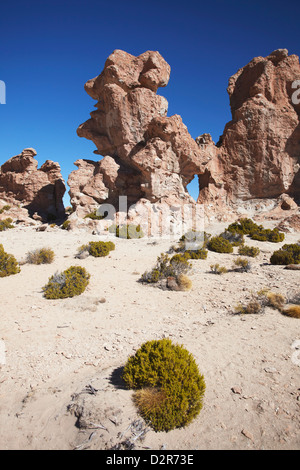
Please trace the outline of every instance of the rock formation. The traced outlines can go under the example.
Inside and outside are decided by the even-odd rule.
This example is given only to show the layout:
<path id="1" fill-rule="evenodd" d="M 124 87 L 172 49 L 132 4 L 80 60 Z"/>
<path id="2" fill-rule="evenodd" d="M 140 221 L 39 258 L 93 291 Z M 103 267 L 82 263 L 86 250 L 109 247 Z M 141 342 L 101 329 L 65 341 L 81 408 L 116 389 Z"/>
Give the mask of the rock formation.
<path id="1" fill-rule="evenodd" d="M 289 210 L 294 203 L 287 203 L 287 195 L 300 203 L 300 105 L 293 103 L 293 83 L 300 78 L 300 68 L 298 55 L 288 55 L 286 48 L 275 51 L 265 58 L 257 57 L 230 78 L 228 88 L 232 115 L 232 119 L 225 127 L 224 132 L 216 146 L 207 137 L 204 143 L 196 139 L 203 151 L 209 152 L 213 157 L 207 165 L 205 173 L 199 178 L 200 192 L 198 202 L 202 202 L 213 210 L 225 211 L 232 209 L 237 212 L 242 211 L 264 211 L 273 209 L 277 201 L 282 210 Z"/>
<path id="2" fill-rule="evenodd" d="M 48 160 L 38 169 L 38 163 L 35 158 L 36 152 L 33 148 L 28 148 L 23 150 L 21 154 L 13 157 L 3 164 L 0 168 L 0 199 L 9 204 L 18 205 L 26 209 L 30 216 L 36 214 L 45 220 L 50 219 L 59 218 L 64 216 L 64 207 L 62 199 L 65 192 L 65 185 L 62 178 L 59 164 L 52 161 Z"/>
<path id="3" fill-rule="evenodd" d="M 197 174 L 199 179 L 199 190 L 198 205 L 203 204 L 208 218 L 217 217 L 224 220 L 241 215 L 273 214 L 274 218 L 282 215 L 282 211 L 297 211 L 300 198 L 300 122 L 300 105 L 292 99 L 295 90 L 293 85 L 296 80 L 300 80 L 299 58 L 295 55 L 288 55 L 287 49 L 279 49 L 265 58 L 257 57 L 230 78 L 228 88 L 232 117 L 216 145 L 209 134 L 204 134 L 193 140 L 178 114 L 167 118 L 168 101 L 156 93 L 158 88 L 168 85 L 170 67 L 158 52 L 149 51 L 136 57 L 119 50 L 110 55 L 101 74 L 86 83 L 85 90 L 97 103 L 90 119 L 77 129 L 78 136 L 92 140 L 98 149 L 94 152 L 104 157 L 100 161 L 78 160 L 74 163 L 79 169 L 70 173 L 69 180 L 71 202 L 76 214 L 81 217 L 103 203 L 111 203 L 117 210 L 119 195 L 126 195 L 129 203 L 175 206 L 181 206 L 187 203 L 195 203 L 188 193 L 186 187 Z"/>
<path id="4" fill-rule="evenodd" d="M 117 206 L 119 195 L 127 195 L 128 203 L 132 204 L 144 199 L 153 203 L 180 204 L 193 201 L 186 189 L 187 184 L 192 180 L 195 174 L 203 173 L 208 159 L 190 135 L 178 114 L 167 118 L 168 103 L 166 99 L 156 94 L 158 87 L 167 86 L 170 73 L 170 67 L 158 52 L 149 51 L 137 57 L 117 49 L 107 60 L 103 71 L 99 76 L 87 82 L 85 88 L 88 94 L 97 101 L 96 110 L 91 113 L 91 118 L 77 129 L 78 136 L 92 140 L 98 149 L 94 152 L 105 157 L 98 162 L 78 159 L 75 163 L 78 169 L 71 173 L 68 180 L 72 205 L 78 214 L 83 214 L 104 202 Z"/>

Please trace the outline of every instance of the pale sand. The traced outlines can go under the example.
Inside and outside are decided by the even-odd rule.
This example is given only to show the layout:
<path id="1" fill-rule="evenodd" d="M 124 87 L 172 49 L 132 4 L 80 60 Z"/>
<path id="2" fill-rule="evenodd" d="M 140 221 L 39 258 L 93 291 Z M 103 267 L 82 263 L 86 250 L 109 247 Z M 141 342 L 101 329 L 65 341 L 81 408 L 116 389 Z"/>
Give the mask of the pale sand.
<path id="1" fill-rule="evenodd" d="M 193 260 L 192 292 L 167 291 L 137 282 L 142 272 L 152 268 L 159 254 L 167 251 L 172 243 L 168 240 L 160 240 L 153 245 L 151 239 L 125 240 L 112 238 L 117 247 L 107 258 L 74 259 L 77 248 L 85 242 L 106 238 L 82 232 L 69 232 L 58 229 L 37 233 L 33 227 L 19 228 L 0 233 L 0 243 L 19 260 L 24 259 L 26 252 L 44 246 L 50 246 L 57 254 L 52 265 L 22 265 L 20 274 L 1 279 L 1 321 L 0 340 L 4 341 L 7 362 L 0 367 L 0 449 L 72 449 L 76 448 L 105 449 L 113 447 L 128 438 L 134 441 L 134 426 L 128 429 L 133 420 L 140 419 L 132 402 L 132 391 L 125 390 L 118 379 L 118 370 L 144 341 L 166 337 L 185 346 L 194 356 L 205 378 L 207 388 L 202 412 L 188 427 L 165 433 L 147 432 L 143 441 L 135 439 L 136 449 L 196 450 L 201 449 L 299 449 L 300 361 L 300 337 L 300 320 L 286 317 L 268 307 L 264 314 L 239 316 L 231 314 L 235 305 L 250 298 L 251 293 L 265 287 L 282 294 L 299 289 L 300 272 L 268 264 L 271 252 L 283 245 L 250 241 L 246 243 L 261 247 L 261 255 L 252 261 L 254 269 L 249 273 L 230 272 L 221 276 L 209 273 L 210 265 L 217 262 L 231 269 L 236 254 L 220 254 L 209 252 L 207 260 Z M 91 275 L 90 284 L 81 296 L 63 300 L 46 300 L 40 291 L 51 275 L 74 264 L 84 266 Z M 89 429 L 77 429 L 76 418 L 67 408 L 71 404 L 80 407 Z M 94 395 L 83 393 L 74 397 L 90 384 L 97 390 Z M 299 234 L 288 234 L 285 242 L 295 242 L 300 238 Z"/>

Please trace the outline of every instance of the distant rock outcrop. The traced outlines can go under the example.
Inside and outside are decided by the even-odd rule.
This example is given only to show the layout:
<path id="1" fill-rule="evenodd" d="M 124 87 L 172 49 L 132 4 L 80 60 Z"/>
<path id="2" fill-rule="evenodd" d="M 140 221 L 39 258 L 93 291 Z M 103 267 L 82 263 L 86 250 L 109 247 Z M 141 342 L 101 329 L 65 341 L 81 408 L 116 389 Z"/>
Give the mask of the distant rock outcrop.
<path id="1" fill-rule="evenodd" d="M 166 99 L 156 94 L 158 87 L 167 86 L 170 73 L 170 67 L 158 52 L 148 51 L 137 57 L 117 49 L 107 60 L 103 71 L 99 76 L 87 82 L 85 88 L 88 94 L 97 101 L 96 110 L 91 113 L 91 118 L 77 129 L 78 136 L 92 140 L 98 149 L 94 153 L 105 156 L 101 161 L 77 160 L 78 169 L 71 173 L 68 180 L 72 206 L 80 215 L 105 202 L 117 206 L 119 195 L 127 196 L 129 205 L 144 199 L 153 203 L 180 204 L 193 201 L 186 188 L 196 174 L 203 173 L 207 162 L 206 157 L 201 151 L 178 115 L 167 117 L 168 104 Z"/>
<path id="2" fill-rule="evenodd" d="M 23 150 L 21 154 L 11 158 L 0 167 L 0 199 L 7 202 L 8 204 L 17 205 L 27 210 L 30 216 L 36 214 L 45 220 L 55 218 L 59 218 L 64 216 L 64 207 L 62 199 L 66 188 L 62 178 L 59 164 L 52 161 L 48 160 L 38 169 L 38 161 L 34 158 L 37 153 L 33 148 L 28 148 Z"/>
<path id="3" fill-rule="evenodd" d="M 226 210 L 262 212 L 271 210 L 277 205 L 283 210 L 291 210 L 291 204 L 286 202 L 285 194 L 299 203 L 300 199 L 300 105 L 294 103 L 292 98 L 295 91 L 291 85 L 300 78 L 300 68 L 298 55 L 288 55 L 287 49 L 278 49 L 265 58 L 257 57 L 230 78 L 228 88 L 232 115 L 232 119 L 225 127 L 224 132 L 216 146 L 206 139 L 205 148 L 216 156 L 207 164 L 205 175 L 200 177 L 200 193 L 198 201 L 215 210 L 226 213 Z"/>

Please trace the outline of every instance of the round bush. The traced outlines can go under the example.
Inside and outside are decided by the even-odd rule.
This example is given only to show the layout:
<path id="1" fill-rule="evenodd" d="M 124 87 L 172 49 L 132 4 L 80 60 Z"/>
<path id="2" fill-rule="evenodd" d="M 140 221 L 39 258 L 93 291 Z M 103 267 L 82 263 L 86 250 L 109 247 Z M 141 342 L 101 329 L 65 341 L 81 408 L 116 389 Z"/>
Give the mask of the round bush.
<path id="1" fill-rule="evenodd" d="M 204 378 L 200 373 L 194 358 L 184 347 L 173 343 L 167 339 L 149 341 L 144 343 L 134 356 L 129 358 L 124 368 L 122 376 L 128 388 L 137 389 L 135 396 L 135 401 L 143 418 L 152 426 L 155 431 L 166 431 L 187 425 L 198 415 L 202 407 L 205 390 L 205 383 Z"/>
<path id="2" fill-rule="evenodd" d="M 227 240 L 220 236 L 215 236 L 210 239 L 208 243 L 208 249 L 215 252 L 222 253 L 232 253 L 233 251 L 233 247 L 231 243 Z"/>
<path id="3" fill-rule="evenodd" d="M 88 248 L 89 254 L 94 257 L 103 257 L 108 255 L 110 251 L 110 249 L 106 242 L 100 241 L 96 242 L 90 242 Z"/>
<path id="4" fill-rule="evenodd" d="M 19 273 L 20 269 L 18 264 L 14 256 L 5 252 L 2 244 L 0 244 L 0 277 L 4 277 Z"/>
<path id="5" fill-rule="evenodd" d="M 272 255 L 270 259 L 271 264 L 278 265 L 299 264 L 300 262 L 300 245 L 298 244 L 284 244 L 280 250 L 275 251 Z"/>
<path id="6" fill-rule="evenodd" d="M 48 299 L 59 299 L 71 297 L 79 295 L 83 293 L 89 282 L 90 275 L 83 267 L 77 266 L 72 266 L 61 273 L 57 273 L 50 277 L 48 282 L 43 288 L 44 296 Z"/>

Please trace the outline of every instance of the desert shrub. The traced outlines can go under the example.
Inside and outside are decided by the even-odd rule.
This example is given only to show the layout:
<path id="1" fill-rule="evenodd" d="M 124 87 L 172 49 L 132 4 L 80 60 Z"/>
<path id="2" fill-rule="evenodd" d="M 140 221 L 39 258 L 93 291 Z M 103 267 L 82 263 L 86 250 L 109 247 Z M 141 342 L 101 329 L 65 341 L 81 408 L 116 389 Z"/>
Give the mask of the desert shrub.
<path id="1" fill-rule="evenodd" d="M 279 232 L 277 228 L 273 229 L 265 229 L 262 225 L 258 225 L 249 218 L 242 218 L 236 222 L 229 225 L 226 230 L 231 232 L 235 232 L 240 234 L 249 235 L 251 239 L 261 241 L 268 241 L 276 243 L 284 240 L 284 233 Z"/>
<path id="2" fill-rule="evenodd" d="M 148 422 L 155 431 L 167 431 L 187 425 L 197 416 L 202 408 L 205 389 L 204 377 L 200 373 L 194 358 L 184 347 L 173 343 L 167 339 L 149 341 L 143 344 L 134 355 L 129 358 L 124 368 L 122 376 L 128 388 L 137 389 L 134 400 L 142 417 Z"/>
<path id="3" fill-rule="evenodd" d="M 0 210 L 0 214 L 4 213 L 4 212 L 9 210 L 11 207 L 10 205 L 4 205 Z"/>
<path id="4" fill-rule="evenodd" d="M 77 266 L 72 266 L 61 273 L 56 273 L 50 277 L 48 282 L 43 288 L 44 296 L 48 299 L 59 299 L 71 297 L 79 295 L 83 293 L 89 282 L 90 275 L 83 267 Z"/>
<path id="5" fill-rule="evenodd" d="M 42 264 L 49 264 L 53 262 L 54 258 L 55 255 L 53 250 L 49 248 L 40 248 L 42 249 L 37 249 L 33 251 L 27 253 L 26 258 L 27 263 L 39 265 Z"/>
<path id="6" fill-rule="evenodd" d="M 87 214 L 84 218 L 89 218 L 93 220 L 103 220 L 106 216 L 106 214 L 102 215 L 100 215 L 97 213 L 97 209 L 95 209 L 95 210 Z"/>
<path id="7" fill-rule="evenodd" d="M 116 237 L 120 238 L 131 239 L 139 239 L 144 237 L 144 234 L 142 229 L 140 225 L 126 224 L 124 224 L 120 226 L 118 225 L 113 225 L 108 228 L 109 233 L 114 233 Z"/>
<path id="8" fill-rule="evenodd" d="M 220 275 L 228 272 L 227 268 L 219 265 L 220 264 L 213 264 L 215 265 L 211 265 L 210 268 L 212 273 Z"/>
<path id="9" fill-rule="evenodd" d="M 140 282 L 155 283 L 159 281 L 168 277 L 174 277 L 177 279 L 179 275 L 187 273 L 191 268 L 191 266 L 184 254 L 179 254 L 175 255 L 170 259 L 168 255 L 162 254 L 157 258 L 157 262 L 153 269 L 150 272 L 146 271 L 141 277 Z"/>
<path id="10" fill-rule="evenodd" d="M 209 250 L 220 253 L 232 253 L 233 251 L 233 247 L 231 243 L 227 240 L 220 236 L 216 236 L 211 238 L 208 242 L 207 246 Z"/>
<path id="11" fill-rule="evenodd" d="M 188 259 L 194 259 L 192 260 L 199 259 L 206 259 L 207 257 L 208 251 L 204 248 L 199 248 L 201 249 L 193 250 L 189 250 L 185 251 L 185 255 L 187 258 Z"/>
<path id="12" fill-rule="evenodd" d="M 221 237 L 230 242 L 232 246 L 239 246 L 243 245 L 245 241 L 244 239 L 244 235 L 241 233 L 236 232 L 232 231 L 226 230 L 224 232 L 220 234 L 220 238 Z"/>
<path id="13" fill-rule="evenodd" d="M 66 220 L 62 223 L 61 228 L 64 230 L 69 230 L 70 226 L 70 223 L 72 223 L 68 220 Z"/>
<path id="14" fill-rule="evenodd" d="M 179 289 L 183 291 L 187 291 L 191 290 L 192 286 L 192 282 L 190 278 L 186 275 L 184 274 L 180 274 L 177 278 L 177 282 Z"/>
<path id="15" fill-rule="evenodd" d="M 238 253 L 243 256 L 256 257 L 259 255 L 260 251 L 260 249 L 256 247 L 248 246 L 240 246 L 238 250 Z"/>
<path id="16" fill-rule="evenodd" d="M 249 272 L 251 269 L 251 264 L 248 259 L 239 257 L 235 260 L 234 261 L 235 269 L 240 272 Z"/>
<path id="17" fill-rule="evenodd" d="M 74 212 L 74 211 L 73 207 L 69 206 L 68 205 L 65 209 L 65 212 L 70 215 Z"/>
<path id="18" fill-rule="evenodd" d="M 194 230 L 191 230 L 186 233 L 180 238 L 179 243 L 178 251 L 185 251 L 188 247 L 188 249 L 197 250 L 203 248 L 207 243 L 211 235 L 206 232 L 202 232 Z"/>
<path id="19" fill-rule="evenodd" d="M 0 232 L 5 230 L 14 228 L 14 225 L 12 225 L 13 220 L 11 218 L 7 218 L 5 219 L 0 221 Z"/>
<path id="20" fill-rule="evenodd" d="M 282 310 L 282 313 L 287 316 L 295 318 L 300 318 L 300 305 L 288 305 L 287 307 Z"/>
<path id="21" fill-rule="evenodd" d="M 264 305 L 257 299 L 253 299 L 248 302 L 248 303 L 244 305 L 242 304 L 238 304 L 235 308 L 235 313 L 238 314 L 258 314 L 263 312 L 264 310 L 265 305 Z"/>
<path id="22" fill-rule="evenodd" d="M 20 272 L 20 268 L 14 256 L 5 252 L 2 244 L 0 244 L 0 277 L 4 277 L 16 274 Z"/>
<path id="23" fill-rule="evenodd" d="M 110 241 L 106 242 L 102 241 L 92 241 L 87 244 L 83 245 L 79 247 L 78 252 L 79 254 L 83 252 L 84 251 L 88 251 L 91 256 L 98 257 L 103 257 L 108 255 L 110 251 L 114 250 L 115 249 L 115 245 L 114 243 Z"/>
<path id="24" fill-rule="evenodd" d="M 257 231 L 251 234 L 251 239 L 261 241 L 267 241 L 275 243 L 278 243 L 283 241 L 285 237 L 284 233 L 279 231 L 277 228 L 272 229 L 274 230 L 269 229 L 259 228 Z"/>
<path id="25" fill-rule="evenodd" d="M 270 259 L 271 264 L 276 265 L 300 264 L 300 245 L 296 244 L 284 244 L 280 250 L 275 251 L 272 255 Z"/>

